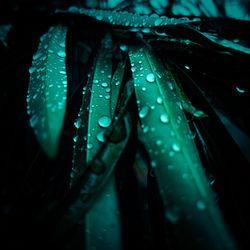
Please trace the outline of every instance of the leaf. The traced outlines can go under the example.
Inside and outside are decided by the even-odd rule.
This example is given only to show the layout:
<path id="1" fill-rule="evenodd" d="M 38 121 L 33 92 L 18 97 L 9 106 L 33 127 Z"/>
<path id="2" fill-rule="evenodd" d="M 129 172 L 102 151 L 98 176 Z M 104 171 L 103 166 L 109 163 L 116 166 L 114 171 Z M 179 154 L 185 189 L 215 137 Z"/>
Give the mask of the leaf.
<path id="1" fill-rule="evenodd" d="M 117 68 L 112 78 L 112 43 L 111 38 L 108 34 L 102 41 L 102 47 L 98 55 L 93 76 L 91 87 L 91 93 L 87 128 L 79 130 L 79 132 L 87 132 L 86 136 L 86 158 L 82 157 L 83 162 L 75 161 L 73 168 L 73 173 L 77 173 L 75 179 L 75 174 L 72 175 L 72 183 L 76 180 L 78 176 L 86 170 L 87 163 L 95 161 L 90 173 L 86 173 L 86 180 L 81 191 L 81 200 L 86 203 L 81 207 L 84 209 L 92 204 L 86 216 L 86 249 L 90 249 L 94 246 L 101 249 L 105 245 L 112 245 L 112 249 L 122 249 L 121 236 L 121 229 L 117 194 L 114 175 L 111 175 L 120 155 L 127 143 L 129 133 L 127 133 L 123 123 L 120 124 L 119 128 L 124 129 L 126 136 L 114 142 L 114 135 L 111 136 L 113 143 L 106 144 L 106 153 L 100 158 L 95 157 L 102 147 L 105 141 L 105 131 L 110 128 L 113 121 L 121 84 L 123 77 L 125 64 L 124 60 L 118 64 Z M 76 154 L 85 154 L 85 152 L 77 150 L 75 153 L 75 158 L 79 158 Z M 77 140 L 83 140 L 83 135 L 77 133 Z M 83 123 L 86 118 L 80 115 L 78 119 Z M 117 133 L 115 127 L 113 133 Z M 105 232 L 100 229 L 106 228 Z M 118 134 L 122 134 L 119 130 Z"/>
<path id="2" fill-rule="evenodd" d="M 142 15 L 135 13 L 135 14 L 124 11 L 101 10 L 95 9 L 88 9 L 73 7 L 71 7 L 67 10 L 57 10 L 56 13 L 66 13 L 83 14 L 93 18 L 97 20 L 116 25 L 131 27 L 149 27 L 169 25 L 175 25 L 194 22 L 201 20 L 198 18 L 193 19 L 185 18 L 169 18 L 165 16 L 158 16 L 157 14 L 147 15 Z"/>
<path id="3" fill-rule="evenodd" d="M 50 28 L 48 32 L 41 36 L 39 46 L 37 51 L 33 56 L 32 66 L 29 70 L 30 75 L 30 79 L 27 98 L 27 111 L 30 118 L 30 124 L 43 150 L 49 157 L 54 158 L 58 151 L 60 136 L 63 126 L 66 107 L 67 89 L 67 80 L 65 58 L 66 54 L 65 50 L 66 44 L 67 27 L 59 26 L 55 26 Z"/>
<path id="4" fill-rule="evenodd" d="M 187 120 L 183 111 L 178 104 L 182 99 L 178 86 L 168 66 L 165 69 L 161 61 L 151 52 L 145 48 L 132 47 L 129 53 L 135 85 L 136 96 L 138 100 L 139 115 L 144 131 L 144 141 L 151 158 L 151 165 L 154 170 L 162 199 L 165 207 L 165 216 L 168 222 L 172 225 L 177 242 L 183 247 L 191 249 L 201 249 L 206 245 L 207 249 L 237 249 L 231 235 L 228 230 L 222 215 L 217 206 L 212 192 L 210 188 L 192 136 Z M 199 238 L 203 239 L 199 243 Z"/>

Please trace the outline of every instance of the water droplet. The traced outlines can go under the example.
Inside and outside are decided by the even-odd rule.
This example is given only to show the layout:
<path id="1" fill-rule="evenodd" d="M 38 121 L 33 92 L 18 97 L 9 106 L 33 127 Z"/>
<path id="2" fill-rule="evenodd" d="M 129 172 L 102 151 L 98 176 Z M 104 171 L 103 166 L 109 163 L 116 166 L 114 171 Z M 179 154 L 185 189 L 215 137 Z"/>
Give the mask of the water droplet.
<path id="1" fill-rule="evenodd" d="M 175 152 L 180 152 L 181 148 L 179 144 L 180 143 L 175 142 L 177 143 L 173 143 L 172 148 L 174 151 Z"/>
<path id="2" fill-rule="evenodd" d="M 139 117 L 141 118 L 145 118 L 147 116 L 149 109 L 149 107 L 147 106 L 143 106 L 145 107 L 142 107 L 139 113 Z"/>
<path id="3" fill-rule="evenodd" d="M 66 55 L 65 51 L 61 50 L 59 51 L 58 51 L 57 55 L 60 57 L 64 58 Z"/>
<path id="4" fill-rule="evenodd" d="M 36 60 L 42 56 L 42 53 L 40 52 L 36 52 L 33 56 L 33 60 Z"/>
<path id="5" fill-rule="evenodd" d="M 114 84 L 117 86 L 120 85 L 120 81 L 118 81 Z"/>
<path id="6" fill-rule="evenodd" d="M 146 76 L 146 80 L 151 83 L 155 81 L 155 77 L 154 74 L 151 73 Z"/>
<path id="7" fill-rule="evenodd" d="M 162 104 L 163 103 L 163 99 L 161 97 L 157 97 L 157 102 L 158 104 Z"/>
<path id="8" fill-rule="evenodd" d="M 189 70 L 190 68 L 190 66 L 186 65 L 185 64 L 185 68 Z"/>
<path id="9" fill-rule="evenodd" d="M 168 86 L 171 91 L 172 89 L 173 91 L 174 87 L 172 82 L 168 82 Z"/>
<path id="10" fill-rule="evenodd" d="M 62 74 L 66 75 L 66 71 L 59 71 L 60 74 Z"/>
<path id="11" fill-rule="evenodd" d="M 104 135 L 104 131 L 99 132 L 96 136 L 96 139 L 100 142 L 104 142 L 105 140 Z"/>
<path id="12" fill-rule="evenodd" d="M 192 114 L 196 117 L 203 117 L 207 115 L 201 110 L 197 110 Z"/>
<path id="13" fill-rule="evenodd" d="M 196 203 L 196 206 L 198 210 L 203 211 L 207 209 L 207 206 L 204 201 L 200 200 L 199 199 Z"/>
<path id="14" fill-rule="evenodd" d="M 111 124 L 111 118 L 107 116 L 101 116 L 103 117 L 99 118 L 98 123 L 100 127 L 104 127 L 105 128 L 110 126 Z"/>
<path id="15" fill-rule="evenodd" d="M 142 91 L 146 91 L 146 88 L 144 87 L 142 87 Z"/>
<path id="16" fill-rule="evenodd" d="M 109 100 L 111 96 L 108 94 L 106 96 L 105 94 L 105 99 L 108 100 Z"/>
<path id="17" fill-rule="evenodd" d="M 75 136 L 73 139 L 74 142 L 77 142 L 78 140 L 78 136 Z"/>
<path id="18" fill-rule="evenodd" d="M 131 71 L 134 72 L 136 71 L 136 67 L 131 67 Z"/>
<path id="19" fill-rule="evenodd" d="M 173 157 L 175 153 L 172 151 L 170 151 L 169 154 L 170 157 Z"/>
<path id="20" fill-rule="evenodd" d="M 160 115 L 160 121 L 163 123 L 168 123 L 169 122 L 169 118 L 168 114 L 164 113 Z"/>
<path id="21" fill-rule="evenodd" d="M 120 45 L 120 49 L 123 51 L 127 51 L 128 49 L 129 48 L 125 45 Z"/>
<path id="22" fill-rule="evenodd" d="M 157 146 L 161 146 L 163 144 L 162 139 L 161 141 L 160 139 L 156 141 L 156 144 Z"/>
<path id="23" fill-rule="evenodd" d="M 93 144 L 89 143 L 87 145 L 87 149 L 92 149 L 93 148 Z"/>
<path id="24" fill-rule="evenodd" d="M 37 68 L 33 66 L 29 68 L 29 73 L 32 74 L 36 69 Z"/>
<path id="25" fill-rule="evenodd" d="M 240 93 L 245 93 L 245 90 L 241 89 L 238 87 L 236 87 L 236 90 Z"/>
<path id="26" fill-rule="evenodd" d="M 82 122 L 81 118 L 77 118 L 74 123 L 74 125 L 77 129 L 80 128 Z"/>
<path id="27" fill-rule="evenodd" d="M 154 21 L 155 26 L 159 26 L 162 22 L 163 20 L 161 18 L 157 18 L 159 19 L 156 19 L 155 23 Z"/>
<path id="28" fill-rule="evenodd" d="M 108 85 L 109 84 L 105 82 L 101 84 L 102 87 L 106 88 Z"/>
<path id="29" fill-rule="evenodd" d="M 165 213 L 165 217 L 172 223 L 175 223 L 180 219 L 179 210 L 178 206 L 173 206 L 168 208 L 167 208 Z"/>
<path id="30" fill-rule="evenodd" d="M 157 164 L 156 163 L 155 161 L 151 161 L 151 164 L 152 168 L 155 168 Z"/>

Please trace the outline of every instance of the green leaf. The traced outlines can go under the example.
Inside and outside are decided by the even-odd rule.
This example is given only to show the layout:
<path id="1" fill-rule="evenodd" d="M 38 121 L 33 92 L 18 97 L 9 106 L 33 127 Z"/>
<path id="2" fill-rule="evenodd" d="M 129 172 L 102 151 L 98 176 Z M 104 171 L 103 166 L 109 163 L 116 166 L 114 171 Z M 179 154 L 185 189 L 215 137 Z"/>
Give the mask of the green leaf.
<path id="1" fill-rule="evenodd" d="M 113 126 L 110 138 L 106 138 L 106 133 L 108 129 L 112 127 L 113 122 L 120 92 L 120 88 L 123 77 L 125 65 L 125 60 L 121 61 L 118 65 L 112 78 L 112 42 L 111 38 L 108 34 L 102 41 L 102 46 L 98 55 L 93 75 L 90 79 L 91 83 L 89 93 L 91 97 L 85 100 L 90 100 L 87 127 L 86 126 L 86 115 L 82 106 L 82 108 L 78 118 L 80 122 L 79 130 L 77 131 L 73 167 L 71 187 L 79 176 L 85 173 L 85 180 L 80 194 L 83 204 L 82 208 L 90 207 L 86 217 L 86 249 L 93 249 L 91 248 L 101 249 L 105 245 L 110 245 L 111 249 L 122 249 L 121 236 L 121 228 L 118 204 L 118 200 L 114 176 L 112 172 L 117 162 L 127 143 L 129 134 L 128 125 L 124 125 L 124 121 L 116 125 L 124 131 L 117 131 Z M 99 156 L 98 155 L 102 147 L 106 147 L 104 153 Z M 87 167 L 89 162 L 94 162 L 89 172 Z M 76 142 L 79 140 L 84 140 L 85 135 L 86 143 Z M 86 150 L 86 157 L 77 155 L 81 154 L 85 154 L 84 145 Z M 87 102 L 83 100 L 83 105 Z M 124 132 L 125 137 L 121 136 Z"/>
<path id="2" fill-rule="evenodd" d="M 50 28 L 48 32 L 41 36 L 39 46 L 37 51 L 33 56 L 32 66 L 29 70 L 30 75 L 30 79 L 27 98 L 27 111 L 30 118 L 30 124 L 42 148 L 47 155 L 52 158 L 55 157 L 58 151 L 60 136 L 63 126 L 66 107 L 67 87 L 67 79 L 65 59 L 66 54 L 65 50 L 66 44 L 67 27 L 59 26 L 55 26 Z"/>
<path id="3" fill-rule="evenodd" d="M 234 241 L 228 229 L 221 213 L 216 204 L 213 193 L 211 191 L 194 142 L 193 137 L 183 110 L 178 104 L 182 101 L 181 92 L 168 65 L 165 68 L 160 60 L 151 52 L 145 48 L 131 47 L 129 54 L 131 63 L 139 112 L 140 117 L 144 134 L 144 142 L 151 158 L 151 165 L 154 170 L 165 209 L 165 216 L 168 222 L 172 224 L 175 236 L 178 243 L 183 247 L 190 249 L 203 249 L 205 244 L 206 249 L 236 249 Z M 202 238 L 202 242 L 198 240 Z"/>
<path id="4" fill-rule="evenodd" d="M 135 13 L 131 13 L 124 11 L 101 10 L 95 9 L 88 9 L 73 7 L 71 7 L 67 10 L 57 10 L 56 13 L 68 13 L 83 14 L 93 18 L 97 20 L 116 25 L 131 27 L 149 27 L 169 25 L 175 25 L 194 22 L 200 20 L 199 18 L 192 19 L 186 18 L 169 18 L 165 16 L 158 16 L 157 14 L 147 15 L 142 15 Z"/>

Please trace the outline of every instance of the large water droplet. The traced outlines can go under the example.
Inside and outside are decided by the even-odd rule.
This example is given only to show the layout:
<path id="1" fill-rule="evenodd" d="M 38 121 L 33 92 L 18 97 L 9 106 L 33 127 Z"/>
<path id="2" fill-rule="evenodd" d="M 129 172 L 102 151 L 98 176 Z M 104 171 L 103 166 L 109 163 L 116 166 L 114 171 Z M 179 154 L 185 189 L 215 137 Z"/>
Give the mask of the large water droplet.
<path id="1" fill-rule="evenodd" d="M 203 211 L 207 209 L 207 206 L 204 201 L 200 200 L 199 199 L 196 203 L 196 206 L 198 210 Z"/>
<path id="2" fill-rule="evenodd" d="M 155 77 L 154 74 L 150 73 L 146 76 L 146 80 L 151 83 L 155 81 Z"/>
<path id="3" fill-rule="evenodd" d="M 101 116 L 103 117 L 99 118 L 98 123 L 100 127 L 104 127 L 105 128 L 110 126 L 111 124 L 111 118 L 107 116 Z"/>
<path id="4" fill-rule="evenodd" d="M 149 107 L 147 106 L 143 106 L 145 107 L 142 107 L 139 113 L 139 117 L 141 118 L 145 118 L 147 115 L 149 111 Z"/>
<path id="5" fill-rule="evenodd" d="M 160 121 L 163 123 L 168 123 L 169 122 L 169 118 L 168 114 L 164 113 L 160 115 Z"/>

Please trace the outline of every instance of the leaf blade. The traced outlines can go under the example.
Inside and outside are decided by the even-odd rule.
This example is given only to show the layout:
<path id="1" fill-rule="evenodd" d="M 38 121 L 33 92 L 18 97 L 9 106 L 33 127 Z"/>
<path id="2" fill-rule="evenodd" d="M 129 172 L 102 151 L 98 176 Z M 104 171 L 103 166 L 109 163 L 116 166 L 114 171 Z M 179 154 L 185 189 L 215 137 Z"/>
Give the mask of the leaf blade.
<path id="1" fill-rule="evenodd" d="M 223 218 L 215 203 L 214 197 L 209 187 L 196 147 L 192 138 L 188 136 L 190 132 L 187 120 L 182 109 L 180 109 L 178 103 L 182 100 L 179 89 L 169 68 L 165 69 L 160 61 L 151 53 L 146 48 L 132 47 L 129 53 L 131 64 L 135 68 L 132 70 L 135 83 L 135 88 L 139 106 L 139 112 L 144 132 L 144 142 L 150 154 L 151 160 L 151 165 L 154 169 L 162 198 L 165 208 L 165 214 L 166 218 L 174 227 L 175 236 L 186 246 L 193 249 L 200 249 L 205 242 L 212 250 L 221 247 L 224 249 L 237 249 L 234 242 L 231 238 Z M 205 240 L 201 243 L 196 241 L 200 236 Z M 143 67 L 143 71 L 138 70 Z"/>
<path id="2" fill-rule="evenodd" d="M 67 80 L 65 58 L 66 54 L 65 49 L 66 45 L 65 45 L 67 33 L 67 27 L 59 26 L 54 26 L 40 38 L 39 46 L 37 51 L 33 56 L 32 66 L 29 70 L 30 74 L 30 79 L 27 98 L 27 111 L 30 118 L 30 124 L 43 150 L 49 157 L 54 158 L 58 151 L 60 136 L 63 126 L 66 108 L 67 88 Z"/>

